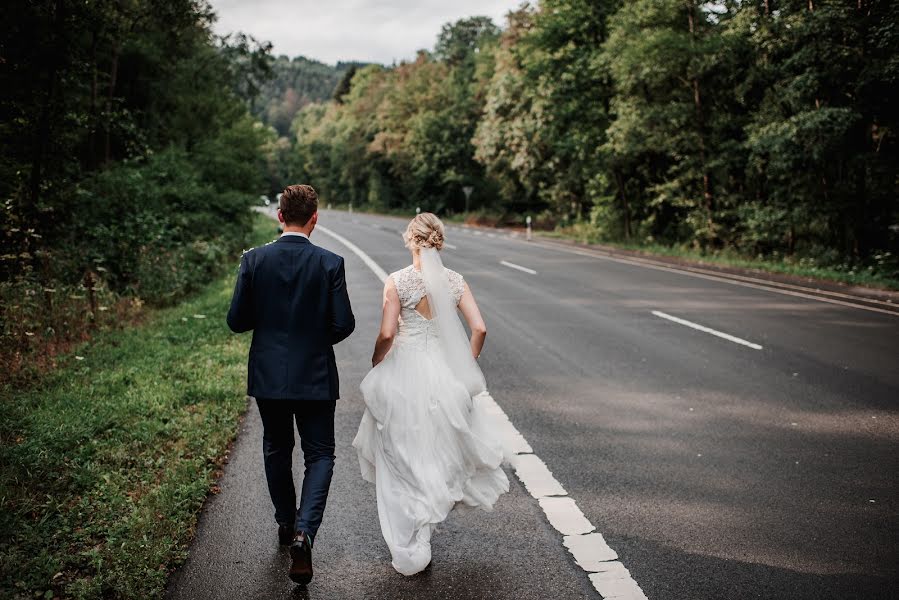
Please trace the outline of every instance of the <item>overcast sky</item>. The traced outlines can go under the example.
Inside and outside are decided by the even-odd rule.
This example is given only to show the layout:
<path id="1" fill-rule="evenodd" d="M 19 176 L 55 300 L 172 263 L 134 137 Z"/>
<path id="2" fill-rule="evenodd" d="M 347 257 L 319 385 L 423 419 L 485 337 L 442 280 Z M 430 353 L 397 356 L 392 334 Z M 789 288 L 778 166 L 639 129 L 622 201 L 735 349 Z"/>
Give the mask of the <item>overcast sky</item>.
<path id="1" fill-rule="evenodd" d="M 274 44 L 274 55 L 285 54 L 291 57 L 301 55 L 328 63 L 354 60 L 376 62 L 387 64 L 405 59 L 414 59 L 417 49 L 432 49 L 442 24 L 469 16 L 484 15 L 491 17 L 497 25 L 504 26 L 504 15 L 518 6 L 521 0 L 210 0 L 219 17 L 214 30 L 220 34 L 241 31 Z"/>

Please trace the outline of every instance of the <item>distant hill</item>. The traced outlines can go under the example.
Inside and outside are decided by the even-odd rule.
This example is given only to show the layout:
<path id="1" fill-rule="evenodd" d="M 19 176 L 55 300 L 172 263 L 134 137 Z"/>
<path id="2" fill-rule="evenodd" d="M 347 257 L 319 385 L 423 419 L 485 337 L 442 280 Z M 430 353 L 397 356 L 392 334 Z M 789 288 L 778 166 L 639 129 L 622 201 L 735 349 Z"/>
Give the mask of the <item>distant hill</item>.
<path id="1" fill-rule="evenodd" d="M 293 118 L 297 111 L 307 104 L 324 101 L 331 99 L 335 89 L 347 70 L 366 63 L 340 62 L 334 66 L 300 56 L 293 58 L 282 55 L 275 58 L 273 65 L 273 78 L 264 85 L 255 103 L 254 115 L 277 130 L 279 135 L 286 136 Z"/>

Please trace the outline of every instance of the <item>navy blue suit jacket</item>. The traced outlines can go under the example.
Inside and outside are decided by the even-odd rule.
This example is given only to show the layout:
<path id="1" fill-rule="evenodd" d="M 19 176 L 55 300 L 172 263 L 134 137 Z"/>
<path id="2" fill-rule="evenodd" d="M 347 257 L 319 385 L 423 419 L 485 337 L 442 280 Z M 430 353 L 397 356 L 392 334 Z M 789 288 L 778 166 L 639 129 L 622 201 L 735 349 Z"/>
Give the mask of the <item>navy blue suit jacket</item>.
<path id="1" fill-rule="evenodd" d="M 236 333 L 254 331 L 249 354 L 247 394 L 256 398 L 312 401 L 333 400 L 339 398 L 339 382 L 333 346 L 353 333 L 355 323 L 346 286 L 343 258 L 313 244 L 306 238 L 294 235 L 286 235 L 267 245 L 250 250 L 243 255 L 227 320 L 229 327 Z"/>

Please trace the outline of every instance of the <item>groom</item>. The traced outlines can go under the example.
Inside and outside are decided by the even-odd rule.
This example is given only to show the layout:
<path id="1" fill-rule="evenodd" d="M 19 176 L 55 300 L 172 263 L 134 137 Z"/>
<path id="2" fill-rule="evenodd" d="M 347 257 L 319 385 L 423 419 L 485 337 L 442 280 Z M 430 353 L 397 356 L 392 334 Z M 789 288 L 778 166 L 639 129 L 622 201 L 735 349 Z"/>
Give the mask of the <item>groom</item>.
<path id="1" fill-rule="evenodd" d="M 268 488 L 274 505 L 280 544 L 289 546 L 292 560 L 289 576 L 296 583 L 307 584 L 312 578 L 311 548 L 324 512 L 333 471 L 335 442 L 334 429 L 335 400 L 339 397 L 337 368 L 332 346 L 350 335 L 356 327 L 345 282 L 343 258 L 312 244 L 309 238 L 317 222 L 317 194 L 310 185 L 293 185 L 284 189 L 279 202 L 278 217 L 284 232 L 276 242 L 244 252 L 226 322 L 234 333 L 254 331 L 249 354 L 247 394 L 255 398 L 263 425 L 263 457 Z M 298 510 L 292 471 L 292 452 L 294 445 L 294 421 L 299 433 L 305 468 L 301 497 Z"/>

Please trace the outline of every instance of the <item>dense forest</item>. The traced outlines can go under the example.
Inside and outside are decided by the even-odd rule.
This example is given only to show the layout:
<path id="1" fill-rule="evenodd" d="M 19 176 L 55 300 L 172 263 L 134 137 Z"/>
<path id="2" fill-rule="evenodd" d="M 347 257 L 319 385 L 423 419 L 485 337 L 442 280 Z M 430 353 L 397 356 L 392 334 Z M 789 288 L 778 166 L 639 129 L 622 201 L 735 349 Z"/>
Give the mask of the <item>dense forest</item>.
<path id="1" fill-rule="evenodd" d="M 267 77 L 256 86 L 247 89 L 242 95 L 249 102 L 251 114 L 260 122 L 268 127 L 271 135 L 266 147 L 268 183 L 267 194 L 273 198 L 299 175 L 295 166 L 291 141 L 291 126 L 298 112 L 308 105 L 325 103 L 333 100 L 338 101 L 348 91 L 350 83 L 355 73 L 364 63 L 338 62 L 335 67 L 300 56 L 292 58 L 280 54 L 271 61 Z"/>
<path id="2" fill-rule="evenodd" d="M 133 2 L 46 0 L 15 4 L 7 10 L 0 46 L 0 184 L 3 196 L 0 243 L 0 361 L 6 376 L 24 367 L 39 370 L 59 350 L 86 337 L 91 329 L 132 316 L 142 303 L 171 304 L 204 284 L 230 255 L 244 247 L 252 224 L 249 206 L 265 189 L 265 147 L 274 136 L 248 113 L 247 100 L 257 96 L 271 69 L 270 47 L 240 34 L 223 40 L 210 31 L 214 15 L 206 3 L 193 0 L 144 0 Z"/>
<path id="3" fill-rule="evenodd" d="M 279 136 L 289 136 L 290 126 L 297 112 L 308 104 L 331 100 L 338 86 L 349 72 L 350 79 L 357 69 L 364 64 L 358 63 L 338 62 L 336 66 L 332 66 L 300 56 L 291 59 L 284 55 L 280 55 L 271 62 L 270 76 L 261 85 L 257 97 L 251 97 L 251 112 L 258 119 L 274 128 Z"/>
<path id="4" fill-rule="evenodd" d="M 327 202 L 388 211 L 419 206 L 442 214 L 459 213 L 467 208 L 462 186 L 473 186 L 469 209 L 505 222 L 520 223 L 526 213 L 546 227 L 567 227 L 596 240 L 686 247 L 709 253 L 725 251 L 768 260 L 792 260 L 850 271 L 866 268 L 897 278 L 897 195 L 899 75 L 899 4 L 888 0 L 739 0 L 704 2 L 689 0 L 545 0 L 510 13 L 502 29 L 480 16 L 445 25 L 432 51 L 422 51 L 415 61 L 389 67 L 370 65 L 356 70 L 333 100 L 305 105 L 292 122 L 290 134 L 269 152 L 272 188 L 286 181 L 312 181 Z"/>

